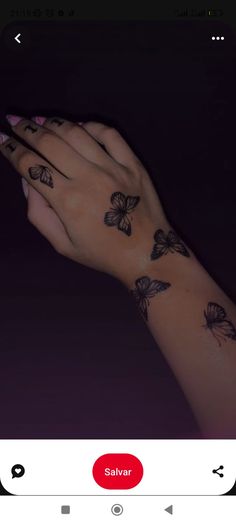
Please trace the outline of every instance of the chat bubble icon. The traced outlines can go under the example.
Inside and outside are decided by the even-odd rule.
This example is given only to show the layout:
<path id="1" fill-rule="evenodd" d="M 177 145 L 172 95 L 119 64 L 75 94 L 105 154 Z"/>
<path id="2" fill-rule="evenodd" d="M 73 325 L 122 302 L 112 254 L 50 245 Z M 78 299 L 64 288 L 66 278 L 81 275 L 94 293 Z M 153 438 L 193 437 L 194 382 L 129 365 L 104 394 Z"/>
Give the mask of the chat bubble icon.
<path id="1" fill-rule="evenodd" d="M 11 470 L 12 476 L 12 478 L 20 478 L 25 474 L 25 470 L 24 466 L 20 465 L 21 464 L 17 464 L 13 466 Z"/>

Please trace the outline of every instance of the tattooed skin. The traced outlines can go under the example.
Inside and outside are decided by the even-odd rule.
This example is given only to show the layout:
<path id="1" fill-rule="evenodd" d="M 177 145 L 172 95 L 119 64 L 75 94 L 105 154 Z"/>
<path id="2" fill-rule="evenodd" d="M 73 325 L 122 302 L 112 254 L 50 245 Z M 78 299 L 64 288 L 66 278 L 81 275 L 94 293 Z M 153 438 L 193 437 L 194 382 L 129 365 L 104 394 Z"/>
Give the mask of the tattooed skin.
<path id="1" fill-rule="evenodd" d="M 107 226 L 111 227 L 114 226 L 118 228 L 118 230 L 124 232 L 128 236 L 130 236 L 132 231 L 131 228 L 131 222 L 128 216 L 136 207 L 140 200 L 140 196 L 129 196 L 125 197 L 124 193 L 118 192 L 114 192 L 111 196 L 111 202 L 112 206 L 109 211 L 105 213 L 104 222 Z"/>
<path id="2" fill-rule="evenodd" d="M 26 125 L 28 126 L 25 126 L 24 130 L 27 131 L 25 130 L 30 130 L 32 134 L 38 131 L 38 129 L 30 125 Z"/>
<path id="3" fill-rule="evenodd" d="M 139 308 L 142 315 L 147 322 L 148 320 L 148 307 L 150 304 L 150 298 L 152 298 L 157 294 L 168 289 L 171 285 L 170 283 L 156 280 L 152 280 L 147 276 L 143 276 L 135 281 L 135 289 L 131 290 L 131 294 L 135 300 Z"/>
<path id="4" fill-rule="evenodd" d="M 234 324 L 228 319 L 224 308 L 216 303 L 212 302 L 208 302 L 207 310 L 204 310 L 204 316 L 207 323 L 202 327 L 204 327 L 210 330 L 212 334 L 216 339 L 220 347 L 221 345 L 221 340 L 226 341 L 228 337 L 230 339 L 236 341 L 236 330 Z"/>
<path id="5" fill-rule="evenodd" d="M 177 234 L 173 231 L 169 231 L 169 233 L 165 235 L 164 231 L 161 229 L 159 229 L 155 232 L 154 237 L 155 243 L 151 255 L 151 260 L 155 260 L 168 253 L 172 253 L 176 252 L 184 256 L 189 257 L 190 255 L 184 244 L 180 239 Z"/>
<path id="6" fill-rule="evenodd" d="M 54 187 L 51 170 L 46 166 L 40 165 L 39 165 L 32 167 L 28 169 L 30 177 L 34 180 L 38 180 L 42 183 L 52 188 Z"/>
<path id="7" fill-rule="evenodd" d="M 51 121 L 51 123 L 54 123 L 58 125 L 59 126 L 61 126 L 64 122 L 63 121 L 56 118 L 53 118 Z"/>
<path id="8" fill-rule="evenodd" d="M 6 149 L 8 149 L 12 152 L 11 153 L 15 151 L 16 150 L 16 146 L 10 143 L 6 145 Z"/>

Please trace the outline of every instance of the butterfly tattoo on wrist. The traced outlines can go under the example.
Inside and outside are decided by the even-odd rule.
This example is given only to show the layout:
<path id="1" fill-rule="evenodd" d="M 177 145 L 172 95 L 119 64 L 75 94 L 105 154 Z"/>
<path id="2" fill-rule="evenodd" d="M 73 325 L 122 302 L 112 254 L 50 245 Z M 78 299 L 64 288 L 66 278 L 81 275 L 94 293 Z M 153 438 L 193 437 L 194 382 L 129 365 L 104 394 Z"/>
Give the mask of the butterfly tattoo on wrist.
<path id="1" fill-rule="evenodd" d="M 38 180 L 42 183 L 52 188 L 54 187 L 53 183 L 52 174 L 51 170 L 46 166 L 40 165 L 39 165 L 29 168 L 29 174 L 32 180 Z"/>
<path id="2" fill-rule="evenodd" d="M 128 236 L 130 236 L 132 232 L 130 219 L 128 215 L 134 211 L 140 200 L 140 196 L 129 196 L 125 197 L 124 193 L 118 192 L 114 192 L 111 196 L 111 202 L 112 206 L 109 211 L 105 213 L 104 222 L 107 226 L 112 227 L 116 227 L 122 232 Z"/>
<path id="3" fill-rule="evenodd" d="M 172 285 L 168 282 L 165 282 L 157 280 L 151 280 L 148 276 L 144 276 L 139 278 L 135 281 L 135 288 L 130 291 L 131 294 L 137 304 L 144 319 L 148 322 L 148 308 L 150 304 L 150 299 L 159 293 L 167 289 Z"/>
<path id="4" fill-rule="evenodd" d="M 236 341 L 236 329 L 233 323 L 227 317 L 225 309 L 221 306 L 213 302 L 209 302 L 206 310 L 204 310 L 204 315 L 206 323 L 203 327 L 210 330 L 212 334 L 216 339 L 220 347 L 221 345 L 221 341 L 227 341 L 227 338 L 231 339 Z"/>
<path id="5" fill-rule="evenodd" d="M 154 237 L 155 243 L 151 255 L 151 260 L 155 260 L 166 254 L 176 252 L 186 257 L 190 257 L 190 255 L 184 244 L 178 236 L 174 231 L 170 231 L 166 235 L 162 229 L 159 229 L 155 232 Z"/>

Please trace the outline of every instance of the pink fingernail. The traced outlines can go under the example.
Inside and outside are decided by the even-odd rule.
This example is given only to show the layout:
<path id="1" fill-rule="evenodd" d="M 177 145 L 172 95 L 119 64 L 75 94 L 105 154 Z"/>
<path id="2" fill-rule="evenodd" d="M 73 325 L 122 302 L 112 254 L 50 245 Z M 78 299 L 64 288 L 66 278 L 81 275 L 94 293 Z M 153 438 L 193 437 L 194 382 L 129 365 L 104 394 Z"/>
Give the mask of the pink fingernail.
<path id="1" fill-rule="evenodd" d="M 44 122 L 45 124 L 46 118 L 47 117 L 39 116 L 34 116 L 32 119 L 37 125 L 42 126 L 43 126 Z"/>
<path id="2" fill-rule="evenodd" d="M 0 133 L 0 143 L 1 145 L 5 143 L 10 137 L 7 135 L 3 133 Z"/>
<path id="3" fill-rule="evenodd" d="M 22 186 L 24 194 L 27 200 L 28 196 L 28 183 L 23 177 L 22 179 Z"/>
<path id="4" fill-rule="evenodd" d="M 78 125 L 82 126 L 84 123 L 85 122 L 77 122 Z"/>
<path id="5" fill-rule="evenodd" d="M 15 115 L 6 115 L 6 117 L 7 121 L 11 124 L 10 125 L 14 127 L 15 126 L 22 120 L 23 120 L 23 117 Z"/>

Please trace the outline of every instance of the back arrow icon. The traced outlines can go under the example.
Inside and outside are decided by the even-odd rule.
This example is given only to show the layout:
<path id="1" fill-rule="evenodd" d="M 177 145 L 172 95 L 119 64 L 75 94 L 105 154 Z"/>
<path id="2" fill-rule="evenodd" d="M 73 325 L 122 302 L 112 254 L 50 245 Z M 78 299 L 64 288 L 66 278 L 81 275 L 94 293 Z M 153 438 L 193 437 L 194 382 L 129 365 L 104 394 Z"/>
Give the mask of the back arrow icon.
<path id="1" fill-rule="evenodd" d="M 21 39 L 20 41 L 21 33 L 20 33 L 18 34 L 14 37 L 14 38 L 18 44 L 21 44 Z"/>
<path id="2" fill-rule="evenodd" d="M 173 505 L 168 506 L 170 507 L 165 508 L 165 511 L 172 515 L 173 515 Z"/>

